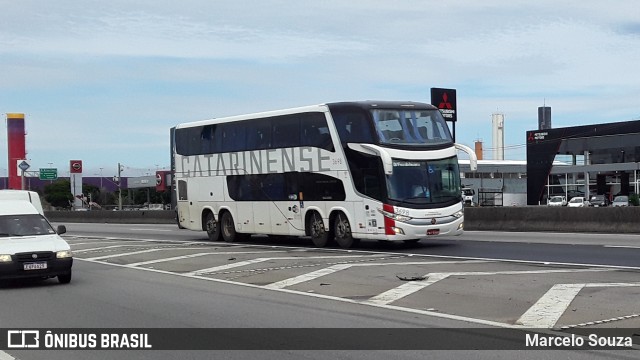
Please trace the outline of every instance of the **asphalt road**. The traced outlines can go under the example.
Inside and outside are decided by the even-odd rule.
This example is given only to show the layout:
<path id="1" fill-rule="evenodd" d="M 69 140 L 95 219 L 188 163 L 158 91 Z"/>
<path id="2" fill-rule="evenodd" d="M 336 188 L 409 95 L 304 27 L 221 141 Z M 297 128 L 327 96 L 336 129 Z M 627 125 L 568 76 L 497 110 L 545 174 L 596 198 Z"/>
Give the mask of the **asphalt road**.
<path id="1" fill-rule="evenodd" d="M 9 284 L 0 288 L 0 320 L 3 328 L 220 328 L 240 329 L 259 328 L 447 328 L 454 329 L 449 335 L 459 341 L 494 341 L 507 346 L 512 340 L 482 333 L 486 325 L 450 316 L 433 316 L 426 312 L 399 308 L 379 306 L 366 306 L 348 299 L 342 302 L 334 295 L 305 296 L 300 289 L 293 291 L 273 291 L 251 282 L 238 283 L 217 278 L 191 277 L 164 271 L 145 271 L 112 263 L 82 260 L 77 255 L 71 284 L 61 286 L 54 280 Z M 539 262 L 625 266 L 624 276 L 632 278 L 638 263 L 640 236 L 596 235 L 482 233 L 470 232 L 459 238 L 435 240 L 431 243 L 412 245 L 363 242 L 357 250 L 346 252 L 336 248 L 336 254 L 351 256 L 364 253 L 368 256 L 403 257 L 407 260 L 424 255 L 435 255 L 451 261 L 481 258 Z M 265 351 L 12 351 L 0 352 L 0 359 L 82 359 L 86 358 L 195 359 L 225 358 L 232 359 L 336 359 L 422 359 L 428 357 L 448 359 L 471 358 L 475 359 L 548 358 L 626 359 L 636 358 L 637 353 L 630 351 L 439 351 L 338 351 L 334 350 L 310 351 L 277 350 Z M 206 239 L 203 233 L 179 230 L 174 226 L 150 225 L 67 224 L 69 238 L 75 248 L 85 247 L 84 259 L 91 257 L 91 241 L 118 244 L 130 244 L 132 239 L 144 239 L 152 243 L 165 241 L 202 242 Z M 253 248 L 277 251 L 305 252 L 312 249 L 307 239 L 283 239 L 276 241 L 262 237 L 254 237 L 247 245 Z M 496 262 L 503 267 L 521 266 L 507 262 Z M 331 331 L 322 335 L 331 338 Z M 539 266 L 526 263 L 522 266 Z"/>
<path id="2" fill-rule="evenodd" d="M 527 233 L 466 231 L 462 236 L 435 238 L 431 241 L 415 244 L 389 243 L 374 241 L 363 241 L 353 250 L 422 254 L 474 258 L 494 259 L 575 264 L 588 264 L 640 268 L 640 235 L 620 234 L 550 233 Z M 174 225 L 160 224 L 146 225 L 110 224 L 75 224 L 66 224 L 69 234 L 140 239 L 196 241 L 207 241 L 206 233 L 179 229 Z M 298 238 L 274 239 L 263 236 L 254 236 L 246 243 L 258 245 L 267 245 L 297 247 L 312 247 L 310 239 Z"/>

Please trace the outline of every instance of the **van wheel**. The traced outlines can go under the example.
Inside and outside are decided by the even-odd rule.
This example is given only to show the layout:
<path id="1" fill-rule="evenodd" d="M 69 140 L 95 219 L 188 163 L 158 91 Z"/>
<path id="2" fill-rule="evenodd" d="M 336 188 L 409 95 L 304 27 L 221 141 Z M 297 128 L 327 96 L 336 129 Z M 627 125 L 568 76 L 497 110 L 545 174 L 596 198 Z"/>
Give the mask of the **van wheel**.
<path id="1" fill-rule="evenodd" d="M 311 236 L 312 241 L 315 247 L 324 247 L 328 244 L 329 234 L 325 229 L 323 221 L 319 213 L 314 211 L 310 217 L 309 217 L 307 225 L 308 231 Z"/>
<path id="2" fill-rule="evenodd" d="M 334 228 L 335 240 L 340 247 L 347 249 L 352 247 L 355 243 L 354 239 L 352 235 L 351 228 L 348 220 L 343 213 L 338 213 L 334 222 Z"/>
<path id="3" fill-rule="evenodd" d="M 66 274 L 57 276 L 59 283 L 63 284 L 67 284 L 70 283 L 72 275 L 71 270 Z"/>
<path id="4" fill-rule="evenodd" d="M 224 212 L 221 217 L 220 222 L 221 228 L 220 230 L 223 240 L 227 242 L 235 242 L 238 238 L 235 228 L 234 221 L 231 214 L 228 212 Z"/>
<path id="5" fill-rule="evenodd" d="M 208 237 L 210 241 L 217 241 L 221 240 L 220 238 L 220 234 L 221 232 L 219 224 L 215 221 L 213 213 L 209 212 L 208 213 L 205 222 L 205 227 Z"/>

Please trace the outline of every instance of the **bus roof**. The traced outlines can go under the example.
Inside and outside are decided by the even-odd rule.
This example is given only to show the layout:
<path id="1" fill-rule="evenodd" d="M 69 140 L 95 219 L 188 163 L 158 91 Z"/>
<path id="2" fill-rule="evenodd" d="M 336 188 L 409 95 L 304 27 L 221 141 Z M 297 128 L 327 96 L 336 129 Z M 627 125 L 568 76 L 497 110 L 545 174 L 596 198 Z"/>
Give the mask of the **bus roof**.
<path id="1" fill-rule="evenodd" d="M 431 110 L 438 109 L 434 106 L 426 103 L 406 101 L 375 101 L 369 100 L 366 101 L 333 102 L 315 105 L 254 113 L 209 119 L 183 123 L 179 124 L 174 128 L 178 129 L 211 124 L 212 122 L 221 123 L 268 117 L 291 114 L 306 112 L 325 112 L 331 109 L 342 109 L 355 108 L 367 110 L 378 108 L 401 108 L 427 110 Z"/>

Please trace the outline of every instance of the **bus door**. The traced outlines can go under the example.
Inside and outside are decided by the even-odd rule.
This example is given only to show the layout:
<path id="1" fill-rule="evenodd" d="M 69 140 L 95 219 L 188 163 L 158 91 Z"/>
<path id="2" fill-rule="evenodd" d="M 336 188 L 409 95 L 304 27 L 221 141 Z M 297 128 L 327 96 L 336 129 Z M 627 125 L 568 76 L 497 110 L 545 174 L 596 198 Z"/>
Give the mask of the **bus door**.
<path id="1" fill-rule="evenodd" d="M 177 180 L 177 192 L 176 196 L 177 204 L 177 212 L 178 220 L 179 224 L 185 227 L 189 227 L 188 219 L 190 219 L 190 213 L 189 206 L 187 182 L 184 180 Z"/>

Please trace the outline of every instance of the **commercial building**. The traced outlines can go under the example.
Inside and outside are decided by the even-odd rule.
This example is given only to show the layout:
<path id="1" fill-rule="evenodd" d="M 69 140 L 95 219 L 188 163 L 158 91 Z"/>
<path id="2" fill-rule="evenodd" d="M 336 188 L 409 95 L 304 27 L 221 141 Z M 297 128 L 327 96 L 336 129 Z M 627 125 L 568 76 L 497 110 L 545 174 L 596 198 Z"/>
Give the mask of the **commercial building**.
<path id="1" fill-rule="evenodd" d="M 640 120 L 550 129 L 532 130 L 526 132 L 527 155 L 526 167 L 527 179 L 527 205 L 544 204 L 550 195 L 564 195 L 568 198 L 575 196 L 586 196 L 602 194 L 612 197 L 618 194 L 627 195 L 640 192 Z"/>

